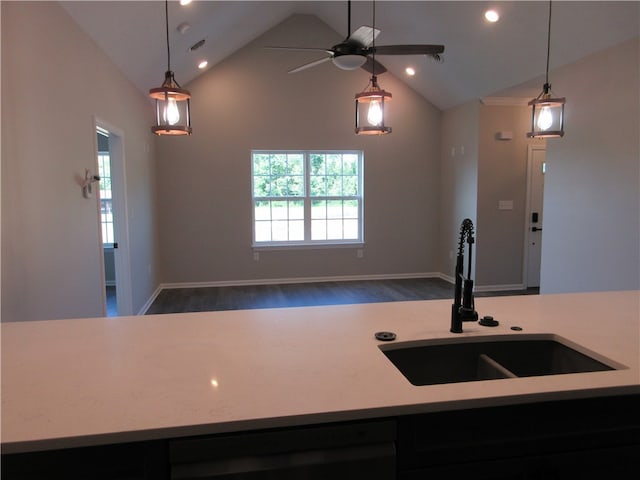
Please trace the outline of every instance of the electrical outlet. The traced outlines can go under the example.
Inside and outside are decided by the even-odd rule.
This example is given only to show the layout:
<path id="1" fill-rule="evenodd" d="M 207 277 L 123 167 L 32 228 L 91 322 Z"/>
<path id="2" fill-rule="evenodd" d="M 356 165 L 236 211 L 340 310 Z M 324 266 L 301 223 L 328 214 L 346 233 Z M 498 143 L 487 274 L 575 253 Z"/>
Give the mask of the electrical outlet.
<path id="1" fill-rule="evenodd" d="M 254 261 L 258 261 L 260 260 L 260 256 L 259 252 L 255 252 L 254 251 L 253 256 Z"/>

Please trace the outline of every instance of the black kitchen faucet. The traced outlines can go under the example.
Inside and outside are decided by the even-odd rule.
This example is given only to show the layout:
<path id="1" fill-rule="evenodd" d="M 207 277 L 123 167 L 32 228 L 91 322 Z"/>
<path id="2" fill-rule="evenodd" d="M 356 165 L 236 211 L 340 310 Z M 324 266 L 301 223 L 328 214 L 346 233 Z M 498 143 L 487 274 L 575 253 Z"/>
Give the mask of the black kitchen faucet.
<path id="1" fill-rule="evenodd" d="M 451 326 L 450 331 L 454 333 L 463 333 L 462 322 L 467 321 L 478 321 L 478 314 L 474 309 L 473 286 L 474 282 L 471 278 L 472 256 L 472 247 L 474 243 L 474 229 L 473 222 L 468 218 L 462 221 L 460 229 L 460 234 L 456 264 L 455 271 L 455 279 L 454 302 L 452 306 L 451 321 Z M 468 266 L 466 279 L 464 275 L 464 245 L 466 242 L 468 246 Z"/>

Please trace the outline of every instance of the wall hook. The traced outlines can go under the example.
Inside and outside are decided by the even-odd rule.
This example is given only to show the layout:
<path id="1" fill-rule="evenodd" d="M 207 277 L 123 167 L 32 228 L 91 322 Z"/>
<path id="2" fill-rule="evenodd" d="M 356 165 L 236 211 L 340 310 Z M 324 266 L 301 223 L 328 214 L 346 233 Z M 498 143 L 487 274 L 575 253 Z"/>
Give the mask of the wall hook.
<path id="1" fill-rule="evenodd" d="M 92 184 L 99 181 L 100 179 L 99 175 L 92 174 L 89 169 L 85 169 L 85 176 L 84 180 L 82 184 L 82 190 L 84 198 L 91 198 L 93 194 L 93 189 Z"/>

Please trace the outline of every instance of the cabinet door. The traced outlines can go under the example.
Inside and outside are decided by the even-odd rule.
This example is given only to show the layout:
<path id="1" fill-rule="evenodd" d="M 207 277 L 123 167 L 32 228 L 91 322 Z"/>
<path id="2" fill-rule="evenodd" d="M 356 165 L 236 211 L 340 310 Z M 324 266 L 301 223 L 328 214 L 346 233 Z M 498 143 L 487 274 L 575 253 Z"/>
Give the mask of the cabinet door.
<path id="1" fill-rule="evenodd" d="M 510 458 L 481 462 L 462 462 L 458 464 L 399 471 L 398 480 L 447 480 L 461 478 L 471 478 L 478 480 L 565 480 L 613 479 L 619 480 L 636 478 L 640 469 L 640 444 L 636 445 L 611 449 L 595 449 L 572 454 L 560 454 L 532 457 Z"/>
<path id="2" fill-rule="evenodd" d="M 131 443 L 45 451 L 16 454 L 2 454 L 1 480 L 89 480 L 168 480 L 168 466 L 166 448 L 166 442 L 151 442 Z"/>
<path id="3" fill-rule="evenodd" d="M 397 443 L 400 478 L 445 478 L 456 473 L 473 474 L 474 478 L 520 479 L 589 478 L 634 478 L 640 470 L 640 395 L 624 396 L 483 408 L 400 417 Z"/>
<path id="4" fill-rule="evenodd" d="M 212 436 L 171 441 L 170 446 L 171 478 L 177 480 L 205 479 L 226 480 L 272 480 L 303 479 L 307 480 L 344 479 L 391 480 L 396 478 L 395 446 L 396 430 L 395 421 L 377 421 L 361 423 L 351 423 Z"/>

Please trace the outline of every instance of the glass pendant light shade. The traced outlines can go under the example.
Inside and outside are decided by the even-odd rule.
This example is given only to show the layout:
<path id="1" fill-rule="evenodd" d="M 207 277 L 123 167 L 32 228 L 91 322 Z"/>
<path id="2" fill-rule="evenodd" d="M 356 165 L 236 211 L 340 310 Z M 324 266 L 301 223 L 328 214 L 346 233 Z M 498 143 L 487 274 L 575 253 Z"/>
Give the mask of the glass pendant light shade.
<path id="1" fill-rule="evenodd" d="M 362 92 L 355 95 L 356 116 L 355 121 L 355 133 L 363 135 L 379 135 L 391 133 L 392 129 L 385 123 L 387 103 L 393 98 L 391 93 L 383 90 L 378 86 L 376 77 L 374 74 L 367 88 Z"/>
<path id="2" fill-rule="evenodd" d="M 156 107 L 156 124 L 150 128 L 155 135 L 190 135 L 192 131 L 190 123 L 190 100 L 191 96 L 189 91 L 180 87 L 174 78 L 172 70 L 165 73 L 165 79 L 161 87 L 150 89 L 149 94 L 151 98 L 155 99 Z"/>
<path id="3" fill-rule="evenodd" d="M 528 103 L 532 108 L 531 131 L 526 134 L 530 138 L 547 138 L 562 137 L 564 134 L 564 112 L 565 98 L 552 98 L 552 95 L 549 84 L 545 84 L 542 91 L 539 96 Z"/>

